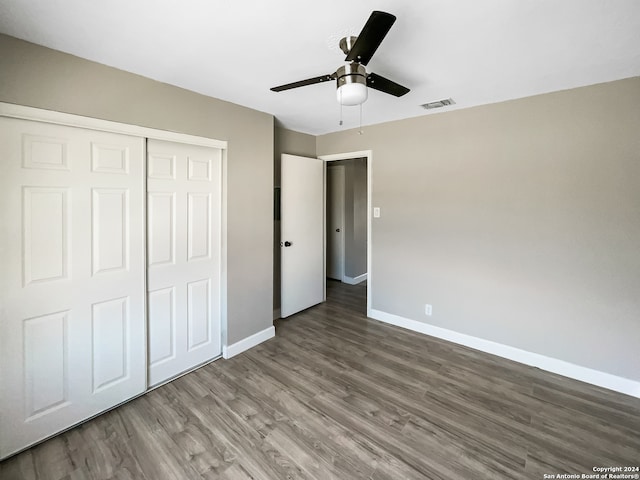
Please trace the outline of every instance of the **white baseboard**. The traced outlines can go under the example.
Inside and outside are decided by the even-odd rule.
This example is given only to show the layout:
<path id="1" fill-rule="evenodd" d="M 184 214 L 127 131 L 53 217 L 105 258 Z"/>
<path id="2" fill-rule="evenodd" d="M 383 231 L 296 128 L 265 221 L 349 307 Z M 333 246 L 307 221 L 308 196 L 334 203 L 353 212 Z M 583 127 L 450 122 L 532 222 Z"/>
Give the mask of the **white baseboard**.
<path id="1" fill-rule="evenodd" d="M 228 346 L 223 346 L 223 359 L 229 359 L 275 336 L 275 327 L 271 326 L 238 342 Z"/>
<path id="2" fill-rule="evenodd" d="M 273 310 L 273 320 L 275 320 L 281 318 L 281 309 L 279 308 L 277 308 Z"/>
<path id="3" fill-rule="evenodd" d="M 354 285 L 361 283 L 367 280 L 367 273 L 354 277 L 352 277 L 344 276 L 342 281 L 347 284 Z"/>
<path id="4" fill-rule="evenodd" d="M 369 312 L 371 318 L 410 330 L 432 336 L 521 363 L 584 382 L 636 397 L 640 399 L 640 382 L 628 379 L 539 354 L 446 329 L 381 311 L 373 309 Z"/>

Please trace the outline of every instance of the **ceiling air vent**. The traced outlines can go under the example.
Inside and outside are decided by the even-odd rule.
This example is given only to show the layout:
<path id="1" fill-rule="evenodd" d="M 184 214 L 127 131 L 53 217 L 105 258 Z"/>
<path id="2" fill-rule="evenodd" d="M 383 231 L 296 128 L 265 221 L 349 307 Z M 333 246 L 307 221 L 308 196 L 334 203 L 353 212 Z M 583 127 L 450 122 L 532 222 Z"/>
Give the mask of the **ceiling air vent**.
<path id="1" fill-rule="evenodd" d="M 428 109 L 442 108 L 443 107 L 455 104 L 455 101 L 451 98 L 447 98 L 449 99 L 445 99 L 437 101 L 431 102 L 421 105 L 423 108 Z"/>

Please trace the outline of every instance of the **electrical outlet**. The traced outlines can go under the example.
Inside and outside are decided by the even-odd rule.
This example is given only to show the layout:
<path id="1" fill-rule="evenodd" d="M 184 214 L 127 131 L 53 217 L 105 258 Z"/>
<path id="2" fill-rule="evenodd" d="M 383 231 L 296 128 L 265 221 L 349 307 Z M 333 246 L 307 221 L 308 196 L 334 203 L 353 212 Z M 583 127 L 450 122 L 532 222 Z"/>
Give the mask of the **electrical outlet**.
<path id="1" fill-rule="evenodd" d="M 428 304 L 425 304 L 425 315 L 430 316 L 432 315 L 432 305 Z"/>

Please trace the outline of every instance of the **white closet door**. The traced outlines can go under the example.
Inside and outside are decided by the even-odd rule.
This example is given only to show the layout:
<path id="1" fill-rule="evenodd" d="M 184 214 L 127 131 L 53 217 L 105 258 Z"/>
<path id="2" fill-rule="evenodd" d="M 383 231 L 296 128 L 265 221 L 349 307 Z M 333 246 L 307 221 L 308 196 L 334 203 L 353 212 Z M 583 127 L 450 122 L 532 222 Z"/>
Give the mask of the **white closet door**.
<path id="1" fill-rule="evenodd" d="M 149 385 L 156 385 L 221 354 L 220 290 L 221 268 L 220 260 L 221 238 L 221 150 L 149 139 L 147 172 L 148 210 L 148 277 Z"/>
<path id="2" fill-rule="evenodd" d="M 0 382 L 0 458 L 8 455 L 143 392 L 146 385 L 145 353 L 146 349 L 144 306 L 144 142 L 141 138 L 0 117 L 0 156 L 2 164 L 0 179 Z"/>

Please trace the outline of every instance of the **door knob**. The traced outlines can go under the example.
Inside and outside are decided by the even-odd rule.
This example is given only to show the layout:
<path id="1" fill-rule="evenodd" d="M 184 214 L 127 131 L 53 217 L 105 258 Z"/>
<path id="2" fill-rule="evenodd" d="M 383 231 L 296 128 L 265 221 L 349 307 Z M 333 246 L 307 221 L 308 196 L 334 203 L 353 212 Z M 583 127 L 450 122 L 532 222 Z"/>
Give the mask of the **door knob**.
<path id="1" fill-rule="evenodd" d="M 288 241 L 285 241 L 284 243 L 284 247 L 288 247 L 292 246 L 292 242 Z"/>
<path id="2" fill-rule="evenodd" d="M 340 228 L 337 228 L 335 231 L 339 233 L 340 232 Z"/>

